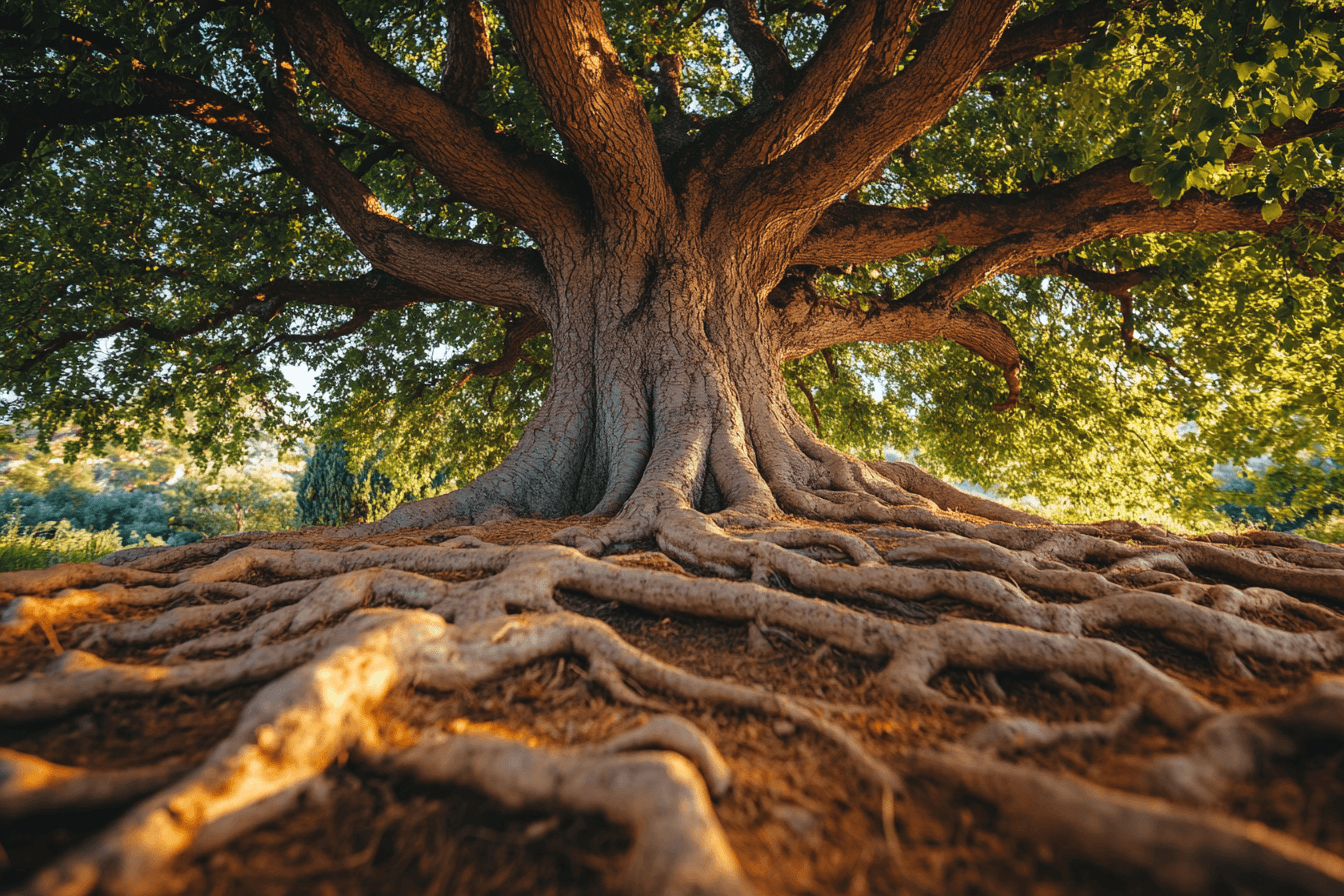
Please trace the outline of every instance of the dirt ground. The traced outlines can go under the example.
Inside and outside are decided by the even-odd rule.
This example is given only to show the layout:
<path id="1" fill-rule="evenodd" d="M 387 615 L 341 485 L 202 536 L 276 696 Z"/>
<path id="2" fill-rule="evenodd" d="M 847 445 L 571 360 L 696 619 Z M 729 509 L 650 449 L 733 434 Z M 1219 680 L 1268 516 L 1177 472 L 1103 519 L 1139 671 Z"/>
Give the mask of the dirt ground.
<path id="1" fill-rule="evenodd" d="M 763 894 L 984 894 L 988 896 L 1163 893 L 1147 876 L 1103 868 L 1055 852 L 1039 839 L 1000 820 L 993 807 L 948 788 L 913 778 L 906 792 L 886 799 L 833 743 L 787 722 L 741 711 L 668 699 L 669 708 L 705 730 L 734 772 L 733 786 L 715 808 L 745 872 Z M 193 863 L 182 883 L 191 894 L 576 894 L 600 892 L 629 845 L 629 833 L 599 817 L 509 812 L 469 789 L 431 787 L 385 776 L 352 759 L 329 769 L 327 795 Z M 796 634 L 774 631 L 752 640 L 746 627 L 687 617 L 659 617 L 568 591 L 559 598 L 566 609 L 609 623 L 630 644 L 697 674 L 852 706 L 836 718 L 876 756 L 895 762 L 905 750 L 961 742 L 982 720 L 960 711 L 904 706 L 872 684 L 879 665 Z M 386 703 L 378 720 L 388 743 L 411 743 L 427 730 L 483 731 L 544 745 L 580 746 L 635 727 L 649 714 L 614 702 L 572 657 L 533 664 L 519 674 L 461 693 L 406 691 Z M 50 724 L 0 724 L 0 746 L 84 768 L 123 768 L 173 759 L 196 764 L 228 733 L 259 684 L 210 693 L 108 701 Z M 1344 744 L 1324 741 L 1276 762 L 1235 787 L 1213 811 L 1264 824 L 1344 857 Z M 1254 679 L 1224 679 L 1207 658 L 1139 631 L 1103 633 L 1225 709 L 1274 706 L 1302 690 L 1320 671 L 1247 661 Z M 1074 743 L 1038 751 L 1016 761 L 1074 775 L 1108 787 L 1142 793 L 1144 762 L 1187 748 L 1155 722 L 1143 721 L 1109 744 Z M 113 822 L 125 805 L 0 823 L 0 892 L 21 886 L 33 872 Z M 1104 714 L 1107 694 L 1053 689 L 1034 676 L 999 675 L 1007 709 L 1050 721 L 1084 720 Z M 463 531 L 500 545 L 544 542 L 573 520 L 525 520 L 464 529 L 440 528 L 373 539 L 385 545 L 436 544 Z M 40 670 L 55 653 L 48 636 L 35 627 L 18 640 L 0 645 L 0 684 Z M 912 606 L 868 607 L 910 622 L 977 613 L 948 599 Z M 969 672 L 952 672 L 933 682 L 948 695 L 985 700 L 986 682 Z M 345 543 L 313 531 L 259 538 L 256 543 L 337 549 Z M 673 568 L 651 542 L 628 546 L 629 564 Z M 153 663 L 167 648 L 107 654 L 120 662 Z M 1230 895 L 1258 892 L 1243 885 L 1221 884 Z M 67 641 L 77 626 L 57 627 L 54 638 Z M 870 527 L 834 527 L 856 533 Z"/>

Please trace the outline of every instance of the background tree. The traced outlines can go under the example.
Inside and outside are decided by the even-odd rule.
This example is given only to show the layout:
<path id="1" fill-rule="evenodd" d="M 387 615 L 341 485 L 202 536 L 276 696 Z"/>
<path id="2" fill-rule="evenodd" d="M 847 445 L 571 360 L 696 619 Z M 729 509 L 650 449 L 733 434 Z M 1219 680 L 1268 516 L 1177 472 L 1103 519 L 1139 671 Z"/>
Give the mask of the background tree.
<path id="1" fill-rule="evenodd" d="M 392 483 L 366 463 L 357 476 L 350 471 L 348 451 L 344 440 L 319 444 L 305 465 L 303 476 L 295 484 L 297 525 L 342 526 L 379 518 L 399 502 L 393 496 Z"/>
<path id="2" fill-rule="evenodd" d="M 65 717 L 109 700 L 207 691 L 238 695 L 235 713 L 207 713 L 177 745 L 113 771 L 88 764 L 79 732 L 54 768 L 50 732 L 6 734 L 14 813 L 144 797 L 121 818 L 32 878 L 37 893 L 242 885 L 246 860 L 205 867 L 191 859 L 288 810 L 340 787 L 361 795 L 391 774 L 480 789 L 507 806 L 603 815 L 620 825 L 608 882 L 641 892 L 858 891 L 909 877 L 929 892 L 974 888 L 935 853 L 968 827 L 1031 841 L 1180 890 L 1232 885 L 1331 894 L 1344 885 L 1344 841 L 1305 810 L 1285 819 L 1235 795 L 1274 784 L 1256 772 L 1321 742 L 1337 762 L 1344 693 L 1338 678 L 1307 679 L 1344 658 L 1344 550 L 1275 531 L 1187 539 L 1133 522 L 1068 527 L 956 491 L 917 467 L 846 455 L 826 438 L 869 450 L 915 443 L 942 473 L 1000 479 L 1010 488 L 1115 506 L 1208 491 L 1212 463 L 1294 445 L 1337 457 L 1340 437 L 1339 10 L 1335 3 L 854 0 L 844 4 L 449 3 L 442 7 L 276 0 L 255 4 L 6 6 L 7 314 L 4 373 L 12 414 L 77 423 L 92 448 L 134 419 L 225 455 L 256 427 L 292 425 L 280 363 L 306 359 L 322 368 L 325 421 L 349 430 L 352 460 L 409 464 L 404 447 L 454 438 L 518 444 L 481 475 L 459 440 L 445 459 L 455 490 L 399 507 L 382 522 L 319 534 L 226 539 L 1 577 L 12 666 L 0 688 L 0 719 L 90 731 Z M 816 853 L 801 876 L 769 857 L 762 811 L 797 838 L 821 827 L 858 850 Z M 798 736 L 786 806 L 749 758 L 763 715 L 778 738 Z M 391 864 L 445 889 L 447 851 L 419 839 Z M 968 791 L 995 812 L 942 826 L 937 808 Z M 340 863 L 376 875 L 387 854 L 376 837 Z M 1282 773 L 1301 794 L 1337 794 L 1296 766 Z M 280 856 L 272 830 L 228 848 Z M 674 713 L 631 720 L 594 691 L 624 705 Z M 382 829 L 411 811 L 391 791 Z M 868 405 L 868 423 L 847 427 L 837 412 Z"/>

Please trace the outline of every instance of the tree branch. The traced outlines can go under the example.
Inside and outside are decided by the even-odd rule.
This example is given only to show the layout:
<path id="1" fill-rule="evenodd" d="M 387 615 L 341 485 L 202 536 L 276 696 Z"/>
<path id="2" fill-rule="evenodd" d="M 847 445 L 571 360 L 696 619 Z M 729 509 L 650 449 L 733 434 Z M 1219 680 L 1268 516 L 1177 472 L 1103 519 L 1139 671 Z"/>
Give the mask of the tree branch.
<path id="1" fill-rule="evenodd" d="M 1048 258 L 1039 259 L 1011 268 L 1005 272 L 1016 276 L 1035 277 L 1050 275 L 1073 278 L 1094 291 L 1107 293 L 1122 298 L 1128 297 L 1132 288 L 1145 282 L 1161 272 L 1157 267 L 1147 266 L 1126 270 L 1111 272 L 1102 271 L 1076 262 L 1061 254 Z"/>
<path id="2" fill-rule="evenodd" d="M 890 80 L 850 92 L 824 125 L 790 152 L 751 175 L 743 191 L 742 205 L 753 214 L 788 218 L 792 233 L 784 236 L 785 241 L 802 241 L 826 208 L 885 165 L 891 153 L 938 121 L 977 75 L 1016 9 L 1017 0 L 958 0 L 948 16 L 922 32 L 921 47 L 910 64 Z"/>
<path id="3" fill-rule="evenodd" d="M 325 281 L 278 279 L 253 289 L 235 291 L 232 300 L 190 324 L 175 326 L 160 324 L 142 316 L 129 315 L 112 324 L 97 328 L 64 330 L 41 344 L 19 366 L 19 372 L 26 373 L 47 358 L 71 344 L 93 341 L 133 331 L 163 342 L 175 342 L 217 328 L 233 318 L 248 315 L 267 320 L 274 318 L 288 304 L 352 307 L 365 321 L 376 311 L 396 309 L 423 302 L 443 302 L 448 298 L 376 272 L 344 281 Z"/>
<path id="4" fill-rule="evenodd" d="M 1145 343 L 1135 340 L 1135 333 L 1132 288 L 1161 273 L 1158 268 L 1150 266 L 1133 269 L 1128 271 L 1104 272 L 1068 260 L 1066 256 L 1062 255 L 1019 266 L 1007 272 L 1019 276 L 1038 276 L 1050 274 L 1072 278 L 1093 290 L 1110 294 L 1119 300 L 1121 312 L 1120 334 L 1126 350 L 1133 347 L 1154 358 L 1160 360 L 1176 373 L 1193 383 L 1194 377 L 1169 354 L 1152 348 Z"/>
<path id="5" fill-rule="evenodd" d="M 1308 123 L 1295 118 L 1280 127 L 1270 128 L 1258 137 L 1262 148 L 1271 148 L 1305 138 L 1317 136 L 1344 126 L 1344 100 L 1332 106 L 1317 110 Z M 1257 150 L 1244 146 L 1238 146 L 1232 153 L 1228 160 L 1228 164 L 1241 164 L 1250 160 Z"/>
<path id="6" fill-rule="evenodd" d="M 786 361 L 838 344 L 857 342 L 888 343 L 953 341 L 1002 370 L 1008 387 L 1007 399 L 994 407 L 1004 410 L 1017 406 L 1020 389 L 1021 356 L 1012 334 L 999 320 L 968 305 L 955 309 L 888 301 L 876 295 L 848 296 L 848 305 L 814 294 L 809 300 L 802 291 L 795 293 L 780 311 L 781 356 Z"/>
<path id="7" fill-rule="evenodd" d="M 733 40 L 746 56 L 752 69 L 753 79 L 751 107 L 766 110 L 784 96 L 793 82 L 794 72 L 786 51 L 760 18 L 753 0 L 725 0 L 722 5 L 726 15 L 730 34 Z"/>
<path id="8" fill-rule="evenodd" d="M 387 212 L 363 183 L 339 162 L 329 146 L 300 119 L 292 99 L 296 87 L 286 45 L 277 45 L 278 84 L 264 85 L 270 109 L 264 114 L 220 91 L 183 76 L 159 70 L 134 59 L 127 60 L 145 99 L 129 107 L 113 107 L 119 114 L 109 114 L 100 121 L 135 113 L 178 114 L 212 130 L 228 134 L 276 160 L 287 173 L 314 193 L 354 244 L 375 267 L 439 296 L 515 310 L 536 310 L 552 292 L 537 251 L 493 248 L 462 240 L 440 240 L 416 233 Z M 114 57 L 126 57 L 121 44 L 84 26 L 66 22 L 73 41 Z M 72 111 L 86 116 L 96 114 L 82 105 Z"/>
<path id="9" fill-rule="evenodd" d="M 795 386 L 801 391 L 809 405 L 814 424 L 814 431 L 816 435 L 822 436 L 822 429 L 819 410 L 812 392 L 802 377 L 798 377 L 795 381 Z"/>
<path id="10" fill-rule="evenodd" d="M 684 69 L 684 59 L 679 55 L 660 54 L 652 59 L 653 69 L 649 76 L 655 87 L 658 99 L 664 110 L 663 118 L 655 127 L 655 138 L 661 155 L 668 156 L 683 148 L 691 142 L 690 130 L 700 124 L 700 116 L 687 114 L 682 103 L 682 76 Z"/>
<path id="11" fill-rule="evenodd" d="M 474 108 L 478 96 L 488 85 L 493 64 L 493 56 L 484 13 L 479 0 L 451 0 L 446 5 L 445 13 L 448 21 L 445 37 L 445 61 L 439 92 L 445 100 L 468 109 Z"/>
<path id="12" fill-rule="evenodd" d="M 518 143 L 495 134 L 492 123 L 453 104 L 418 83 L 374 52 L 333 0 L 274 0 L 269 8 L 292 45 L 337 99 L 356 115 L 391 134 L 451 192 L 514 223 L 542 242 L 548 233 L 576 226 L 580 197 L 573 194 L 558 163 L 532 154 Z"/>
<path id="13" fill-rule="evenodd" d="M 277 103 L 268 116 L 204 85 L 136 63 L 137 80 L 145 93 L 169 109 L 211 129 L 230 134 L 275 159 L 293 177 L 317 196 L 344 232 L 374 266 L 430 292 L 463 300 L 517 310 L 538 308 L 551 291 L 538 254 L 534 250 L 492 248 L 468 241 L 436 239 L 416 233 L 387 212 L 363 183 L 341 164 L 325 141 L 311 131 L 289 104 Z"/>
<path id="14" fill-rule="evenodd" d="M 1284 207 L 1284 215 L 1270 225 L 1261 216 L 1262 203 L 1252 195 L 1230 199 L 1195 190 L 1163 209 L 1143 185 L 1130 182 L 1128 172 L 1134 163 L 1126 158 L 1107 161 L 1074 178 L 1022 193 L 1001 195 L 955 195 L 936 200 L 923 207 L 893 208 L 842 202 L 830 207 L 792 260 L 792 264 L 829 266 L 880 261 L 944 243 L 963 246 L 983 246 L 1019 233 L 1050 233 L 1089 222 L 1110 238 L 1145 233 L 1245 231 L 1269 234 L 1303 221 L 1302 214 L 1324 213 L 1332 200 L 1326 189 L 1309 190 Z M 1324 233 L 1344 239 L 1344 227 L 1337 223 L 1321 226 Z M 1042 240 L 1042 256 L 1080 244 L 1044 249 L 1058 240 Z"/>
<path id="15" fill-rule="evenodd" d="M 983 64 L 979 72 L 981 76 L 1083 41 L 1095 31 L 1098 24 L 1106 22 L 1119 10 L 1145 5 L 1148 0 L 1127 0 L 1121 3 L 1114 0 L 1093 0 L 1070 9 L 1050 11 L 1008 29 L 994 50 Z"/>
<path id="16" fill-rule="evenodd" d="M 598 0 L 514 0 L 503 5 L 509 25 L 529 76 L 536 87 L 551 120 L 574 155 L 591 188 L 599 217 L 622 228 L 636 227 L 673 206 L 652 128 L 642 100 L 609 39 Z"/>
<path id="17" fill-rule="evenodd" d="M 734 155 L 734 163 L 746 167 L 768 163 L 781 156 L 815 133 L 832 114 L 863 67 L 872 43 L 877 0 L 856 0 L 849 3 L 827 30 L 815 55 L 802 70 L 796 87 L 774 106 L 743 140 Z"/>
<path id="18" fill-rule="evenodd" d="M 880 0 L 873 28 L 873 43 L 863 70 L 855 83 L 855 87 L 866 88 L 889 81 L 896 73 L 897 68 L 912 44 L 915 31 L 913 27 L 920 5 L 919 0 Z"/>
<path id="19" fill-rule="evenodd" d="M 494 377 L 508 373 L 525 357 L 522 350 L 525 343 L 530 339 L 547 331 L 548 327 L 546 321 L 537 314 L 525 313 L 506 319 L 505 343 L 500 357 L 492 361 L 478 361 L 473 363 L 453 388 L 460 388 L 476 375 Z"/>

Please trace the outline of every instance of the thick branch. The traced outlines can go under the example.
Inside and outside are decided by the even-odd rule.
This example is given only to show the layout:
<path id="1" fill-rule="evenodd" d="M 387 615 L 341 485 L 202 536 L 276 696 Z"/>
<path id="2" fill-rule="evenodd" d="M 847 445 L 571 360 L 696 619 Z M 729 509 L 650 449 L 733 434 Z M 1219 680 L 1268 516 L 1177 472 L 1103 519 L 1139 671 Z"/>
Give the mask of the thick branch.
<path id="1" fill-rule="evenodd" d="M 849 94 L 818 132 L 775 162 L 758 170 L 749 180 L 743 202 L 758 215 L 763 206 L 771 217 L 785 215 L 799 231 L 797 239 L 812 228 L 823 209 L 862 183 L 885 164 L 891 153 L 938 121 L 977 75 L 1016 9 L 1017 0 L 959 0 L 948 17 L 930 29 L 913 61 L 892 79 Z"/>
<path id="2" fill-rule="evenodd" d="M 983 246 L 1016 234 L 1052 232 L 1090 222 L 1113 238 L 1143 233 L 1244 231 L 1270 233 L 1304 221 L 1299 215 L 1325 212 L 1332 200 L 1327 190 L 1308 190 L 1295 202 L 1284 204 L 1285 214 L 1271 224 L 1263 220 L 1260 203 L 1253 195 L 1231 199 L 1195 190 L 1163 209 L 1144 185 L 1131 183 L 1128 173 L 1133 161 L 1121 159 L 1105 162 L 1072 179 L 1023 193 L 1000 195 L 955 195 L 936 200 L 923 207 L 889 208 L 840 202 L 829 209 L 792 260 L 794 264 L 826 266 L 879 261 L 937 245 L 939 241 L 962 246 Z M 1335 236 L 1344 232 L 1337 223 L 1322 227 L 1325 233 Z M 1038 253 L 1051 255 L 1060 248 Z"/>
<path id="3" fill-rule="evenodd" d="M 479 245 L 469 241 L 436 239 L 416 233 L 386 211 L 365 185 L 337 159 L 330 147 L 303 122 L 292 108 L 279 103 L 266 116 L 223 94 L 184 78 L 139 66 L 139 82 L 146 93 L 183 116 L 212 129 L 228 133 L 277 160 L 291 176 L 315 193 L 359 251 L 377 268 L 437 295 L 517 310 L 536 308 L 550 290 L 537 253 L 530 250 L 507 250 Z"/>
<path id="4" fill-rule="evenodd" d="M 608 36 L 597 0 L 531 0 L 504 4 L 509 24 L 528 72 L 554 125 L 576 158 L 591 187 L 601 218 L 626 228 L 661 214 L 673 205 L 652 129 L 642 100 Z"/>
<path id="5" fill-rule="evenodd" d="M 376 273 L 343 281 L 325 281 L 278 279 L 255 289 L 236 291 L 232 300 L 192 323 L 184 326 L 164 326 L 142 316 L 127 316 L 112 324 L 99 328 L 65 330 L 44 342 L 20 367 L 20 372 L 26 372 L 46 358 L 72 343 L 92 341 L 128 332 L 138 331 L 153 339 L 168 342 L 178 341 L 216 328 L 232 319 L 246 314 L 270 320 L 289 304 L 314 305 L 351 308 L 364 315 L 361 322 L 366 321 L 376 311 L 401 308 L 421 302 L 443 302 L 446 297 Z"/>
<path id="6" fill-rule="evenodd" d="M 495 133 L 491 123 L 450 103 L 407 76 L 376 53 L 332 0 L 275 0 L 270 9 L 294 47 L 334 95 L 356 115 L 393 135 L 450 191 L 482 209 L 501 215 L 540 240 L 559 228 L 574 226 L 577 202 L 556 166 Z"/>
<path id="7" fill-rule="evenodd" d="M 287 173 L 315 193 L 345 233 L 375 267 L 439 296 L 518 310 L 534 309 L 550 290 L 537 253 L 525 250 L 502 250 L 465 241 L 442 240 L 419 235 L 389 214 L 361 181 L 340 163 L 328 145 L 299 118 L 292 101 L 294 85 L 286 46 L 277 57 L 280 84 L 266 86 L 271 107 L 268 113 L 259 112 L 222 92 L 185 77 L 156 69 L 132 58 L 128 61 L 145 98 L 134 106 L 118 107 L 122 116 L 140 113 L 178 114 L 208 128 L 232 136 L 276 160 Z M 84 27 L 68 23 L 80 43 L 116 57 L 125 56 L 119 44 Z"/>
<path id="8" fill-rule="evenodd" d="M 745 166 L 763 164 L 780 157 L 816 132 L 832 114 L 863 67 L 871 44 L 877 0 L 857 0 L 848 5 L 827 30 L 816 54 L 802 71 L 796 88 L 772 109 L 744 140 L 735 155 L 735 161 Z"/>
<path id="9" fill-rule="evenodd" d="M 52 130 L 63 125 L 89 125 L 129 117 L 168 114 L 172 111 L 163 103 L 153 100 L 145 100 L 127 105 L 110 106 L 69 99 L 53 104 L 32 102 L 9 107 L 4 117 L 5 134 L 0 143 L 0 166 L 17 161 L 32 153 Z"/>
<path id="10" fill-rule="evenodd" d="M 873 28 L 873 43 L 863 70 L 856 82 L 857 86 L 865 88 L 888 81 L 896 72 L 899 64 L 910 48 L 914 34 L 912 27 L 921 4 L 916 0 L 881 0 Z"/>
<path id="11" fill-rule="evenodd" d="M 1319 135 L 1344 126 L 1344 102 L 1340 102 L 1333 106 L 1317 110 L 1308 123 L 1295 118 L 1281 126 L 1268 129 L 1258 137 L 1262 148 L 1271 148 L 1298 140 Z M 1228 159 L 1229 164 L 1239 164 L 1248 161 L 1253 157 L 1255 150 L 1245 146 L 1238 146 Z"/>
<path id="12" fill-rule="evenodd" d="M 655 128 L 655 135 L 659 151 L 665 155 L 674 153 L 691 142 L 690 130 L 700 122 L 700 116 L 687 114 L 682 103 L 682 76 L 684 69 L 683 56 L 662 54 L 653 58 L 653 69 L 650 76 L 657 92 L 658 101 L 663 106 L 663 117 Z"/>
<path id="13" fill-rule="evenodd" d="M 1120 3 L 1110 0 L 1094 0 L 1070 9 L 1047 13 L 1007 29 L 999 44 L 981 66 L 980 75 L 1005 68 L 1020 62 L 1035 58 L 1084 40 L 1093 33 L 1097 25 L 1110 19 L 1117 10 L 1141 5 L 1145 0 L 1130 0 Z"/>
<path id="14" fill-rule="evenodd" d="M 727 0 L 722 4 L 727 17 L 729 31 L 734 41 L 747 57 L 753 72 L 752 106 L 767 108 L 782 98 L 792 82 L 794 73 L 786 51 L 762 20 L 752 0 Z"/>
<path id="15" fill-rule="evenodd" d="M 445 35 L 445 63 L 440 85 L 440 95 L 447 101 L 469 109 L 475 105 L 476 99 L 488 84 L 493 63 L 493 55 L 483 10 L 478 0 L 451 0 L 446 6 L 447 27 Z"/>
<path id="16" fill-rule="evenodd" d="M 1017 406 L 1022 359 L 1012 334 L 999 320 L 970 306 L 953 309 L 899 302 L 890 304 L 879 296 L 849 296 L 849 305 L 843 305 L 823 297 L 813 302 L 797 296 L 780 311 L 781 353 L 785 360 L 800 357 L 836 344 L 855 342 L 875 342 L 893 344 L 904 342 L 935 342 L 944 339 L 957 343 L 1003 370 L 1010 394 L 996 409 L 1005 409 Z M 869 308 L 862 311 L 860 297 Z"/>

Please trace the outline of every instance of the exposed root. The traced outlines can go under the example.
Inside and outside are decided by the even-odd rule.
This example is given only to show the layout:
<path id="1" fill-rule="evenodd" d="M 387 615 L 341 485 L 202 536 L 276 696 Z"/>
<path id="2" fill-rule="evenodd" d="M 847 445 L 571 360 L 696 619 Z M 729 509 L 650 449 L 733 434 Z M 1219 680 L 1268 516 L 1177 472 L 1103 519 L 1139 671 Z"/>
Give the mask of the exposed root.
<path id="1" fill-rule="evenodd" d="M 1292 756 L 1302 744 L 1325 741 L 1344 744 L 1344 679 L 1329 678 L 1318 681 L 1298 699 L 1281 708 L 1228 713 L 1209 720 L 1193 734 L 1191 750 L 1186 754 L 1161 758 L 1152 763 L 1149 771 L 1150 785 L 1155 792 L 1174 798 L 1204 804 L 1214 804 L 1235 781 L 1247 779 L 1262 769 L 1272 759 Z"/>
<path id="2" fill-rule="evenodd" d="M 951 751 L 919 751 L 907 759 L 909 770 L 951 784 L 995 805 L 1004 821 L 1013 829 L 1027 832 L 1060 848 L 1126 874 L 1143 869 L 1163 888 L 1190 894 L 1209 893 L 1217 883 L 1254 886 L 1265 891 L 1326 895 L 1339 893 L 1344 886 L 1344 859 L 1257 824 L 1191 811 L 1155 800 L 1107 790 L 1079 780 L 990 759 L 981 754 Z"/>
<path id="3" fill-rule="evenodd" d="M 703 780 L 686 757 L 668 752 L 613 756 L 613 744 L 601 751 L 558 751 L 533 748 L 509 739 L 461 734 L 444 740 L 427 740 L 398 752 L 379 757 L 378 766 L 428 783 L 465 785 L 484 792 L 510 809 L 540 808 L 599 813 L 632 829 L 633 845 L 612 885 L 630 894 L 721 894 L 731 896 L 756 892 L 747 882 L 715 816 Z M 658 730 L 631 732 L 621 750 L 646 745 L 665 745 L 671 726 L 664 719 Z M 685 734 L 671 738 L 681 742 Z"/>
<path id="4" fill-rule="evenodd" d="M 177 784 L 144 801 L 104 833 L 39 874 L 28 884 L 28 893 L 83 894 L 97 889 L 114 894 L 149 894 L 169 892 L 176 888 L 175 863 L 179 857 L 216 846 L 289 809 L 341 752 L 350 749 L 372 730 L 369 713 L 414 667 L 414 657 L 434 635 L 443 632 L 444 622 L 431 614 L 395 611 L 357 616 L 333 631 L 335 636 L 322 657 L 265 687 L 249 704 L 232 735 L 219 745 L 203 766 Z"/>
<path id="5" fill-rule="evenodd" d="M 638 750 L 661 749 L 679 753 L 696 765 L 711 795 L 717 798 L 726 795 L 733 781 L 731 771 L 717 749 L 701 730 L 679 716 L 663 715 L 654 718 L 637 728 L 611 738 L 599 749 L 599 753 L 618 753 Z"/>
<path id="6" fill-rule="evenodd" d="M 463 694 L 557 656 L 618 703 L 665 712 L 675 703 L 739 710 L 791 732 L 804 727 L 835 747 L 870 786 L 857 793 L 882 817 L 878 838 L 889 855 L 900 854 L 893 799 L 909 772 L 973 792 L 1028 834 L 1104 866 L 1151 871 L 1163 886 L 1199 893 L 1228 872 L 1299 892 L 1339 892 L 1344 861 L 1279 833 L 1095 786 L 1002 759 L 1045 756 L 1062 744 L 1123 744 L 1129 733 L 1155 721 L 1185 750 L 1147 764 L 1139 786 L 1167 798 L 1206 804 L 1308 742 L 1344 742 L 1344 696 L 1338 679 L 1323 679 L 1301 698 L 1278 708 L 1224 710 L 1185 678 L 1108 636 L 1150 632 L 1209 663 L 1218 680 L 1247 679 L 1266 662 L 1287 670 L 1338 669 L 1344 660 L 1344 615 L 1316 602 L 1340 596 L 1339 552 L 1274 534 L 1194 541 L 1130 524 L 1071 527 L 978 522 L 893 503 L 875 472 L 810 445 L 802 459 L 825 479 L 789 487 L 845 518 L 885 523 L 860 535 L 729 507 L 711 518 L 683 506 L 559 533 L 560 544 L 501 547 L 464 535 L 435 546 L 385 547 L 371 539 L 319 550 L 274 542 L 190 555 L 205 565 L 176 572 L 157 552 L 117 565 L 86 564 L 0 578 L 11 600 L 0 627 L 7 642 L 38 656 L 43 631 L 64 654 L 0 688 L 0 717 L 7 726 L 56 719 L 105 701 L 263 684 L 228 737 L 194 771 L 177 762 L 120 771 L 93 771 L 0 749 L 0 818 L 145 798 L 119 821 L 29 881 L 31 893 L 157 893 L 179 886 L 184 862 L 323 794 L 325 769 L 352 751 L 419 780 L 471 785 L 509 807 L 595 811 L 632 828 L 635 844 L 612 883 L 630 892 L 744 892 L 749 885 L 714 815 L 709 795 L 732 800 L 730 769 L 706 734 L 677 715 L 664 715 L 604 743 L 566 750 L 540 749 L 506 738 L 464 734 L 396 750 L 379 741 L 375 716 L 403 693 Z M 664 619 L 695 617 L 735 625 L 758 657 L 836 656 L 867 664 L 865 706 L 700 674 L 635 647 L 606 622 L 566 608 L 574 593 Z M 951 709 L 961 746 L 948 751 L 879 749 L 865 727 L 893 711 L 917 713 L 929 707 Z M 1020 703 L 1023 679 L 1068 696 L 1068 715 L 1037 719 Z M 662 550 L 596 558 L 650 536 Z M 1241 588 L 1197 580 L 1212 571 L 1251 585 Z M 969 691 L 947 682 L 947 673 L 972 675 Z"/>
<path id="7" fill-rule="evenodd" d="M 199 661 L 173 666 L 119 664 L 107 662 L 85 651 L 69 651 L 47 666 L 43 674 L 0 686 L 0 717 L 11 723 L 55 718 L 102 700 L 121 697 L 144 697 L 176 691 L 210 692 L 240 685 L 271 680 L 311 658 L 341 634 L 336 630 L 328 629 L 289 641 L 256 649 L 242 656 L 227 659 Z"/>
<path id="8" fill-rule="evenodd" d="M 93 771 L 53 763 L 9 749 L 0 748 L 0 822 L 11 821 L 30 815 L 63 811 L 80 811 L 125 803 L 163 788 L 186 772 L 188 768 L 180 762 L 172 761 L 152 766 L 118 770 Z"/>
<path id="9" fill-rule="evenodd" d="M 1004 755 L 1042 749 L 1064 743 L 1089 742 L 1110 742 L 1132 726 L 1139 717 L 1143 707 L 1136 702 L 1123 709 L 1110 720 L 1105 722 L 1049 723 L 1025 717 L 1012 717 L 992 720 L 976 732 L 966 745 L 976 749 L 991 750 Z"/>

